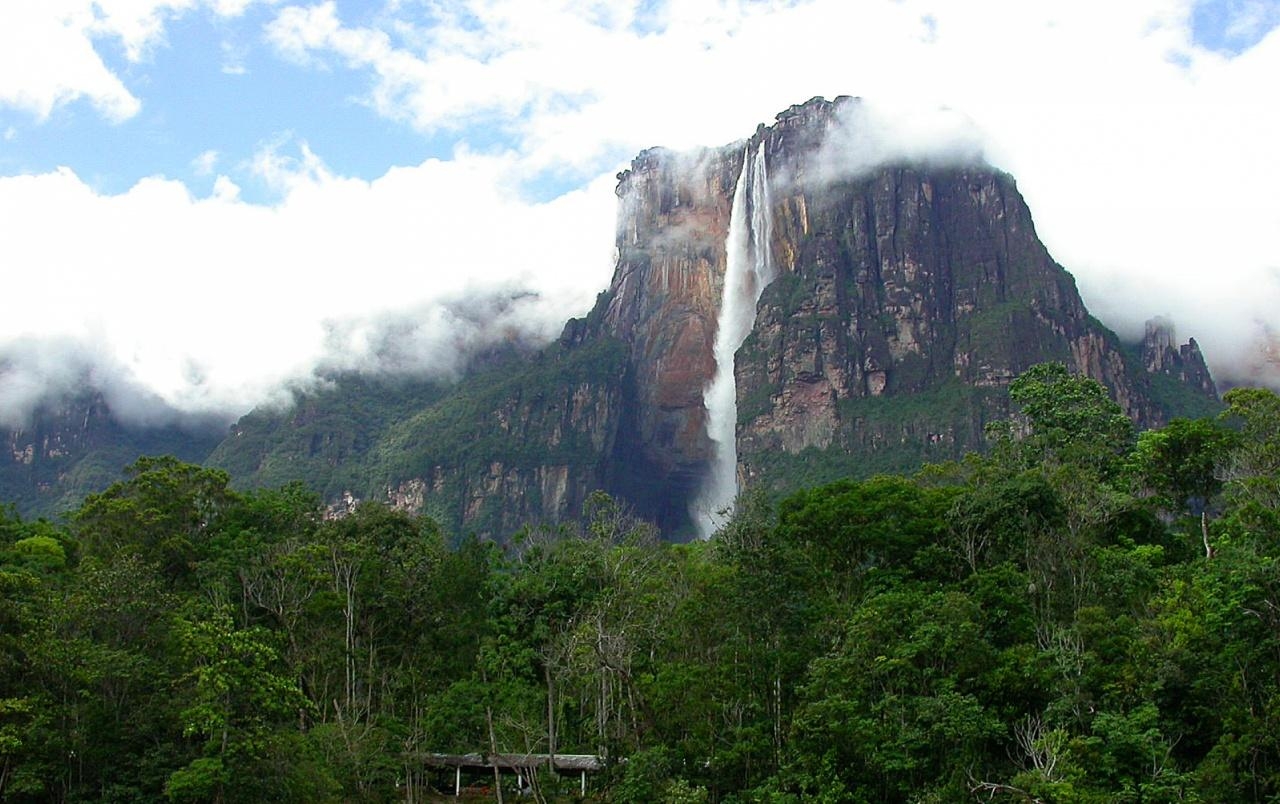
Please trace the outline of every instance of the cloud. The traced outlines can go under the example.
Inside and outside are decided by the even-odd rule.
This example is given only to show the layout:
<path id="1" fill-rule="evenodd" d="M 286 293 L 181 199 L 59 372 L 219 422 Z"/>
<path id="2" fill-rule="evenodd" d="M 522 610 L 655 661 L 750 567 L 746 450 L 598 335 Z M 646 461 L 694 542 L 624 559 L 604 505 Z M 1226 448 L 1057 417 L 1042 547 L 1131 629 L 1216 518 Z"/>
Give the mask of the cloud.
<path id="1" fill-rule="evenodd" d="M 196 199 L 180 181 L 146 179 L 121 195 L 101 195 L 69 170 L 0 179 L 0 252 L 24 270 L 14 272 L 5 291 L 10 299 L 26 299 L 0 319 L 0 344 L 30 338 L 97 343 L 96 355 L 114 356 L 120 368 L 171 406 L 191 412 L 242 413 L 292 380 L 307 378 L 317 365 L 452 372 L 470 342 L 484 346 L 503 334 L 549 340 L 570 316 L 584 313 L 609 276 L 613 226 L 612 177 L 544 203 L 528 203 L 506 187 L 517 166 L 513 157 L 468 154 L 393 170 L 373 182 L 336 176 L 301 142 L 275 144 L 255 162 L 282 195 L 270 207 L 242 202 L 232 180 L 219 176 L 212 196 Z M 483 315 L 466 315 L 463 299 L 490 298 Z M 501 325 L 491 332 L 476 334 L 480 321 Z M 31 398 L 14 393 L 8 404 L 28 404 Z M 453 355 L 442 361 L 429 352 L 438 347 Z"/>
<path id="2" fill-rule="evenodd" d="M 549 314 L 541 309 L 549 299 L 514 285 L 509 289 L 495 288 L 454 298 L 442 298 L 393 314 L 382 314 L 325 322 L 325 355 L 319 367 L 322 375 L 350 370 L 365 373 L 456 379 L 474 357 L 507 346 L 519 348 L 540 347 L 559 332 L 564 322 L 558 309 Z"/>
<path id="3" fill-rule="evenodd" d="M 127 62 L 135 64 L 144 60 L 150 49 L 164 41 L 166 23 L 203 5 L 222 17 L 240 16 L 256 0 L 41 0 L 37 2 L 0 2 L 0 106 L 10 106 L 32 115 L 38 120 L 45 120 L 55 109 L 80 99 L 88 100 L 108 121 L 121 122 L 138 114 L 142 103 L 98 51 L 99 42 L 108 41 L 119 45 Z"/>
<path id="4" fill-rule="evenodd" d="M 143 428 L 177 424 L 203 429 L 214 423 L 207 418 L 189 416 L 171 406 L 139 381 L 109 352 L 93 341 L 80 341 L 59 337 L 46 338 L 21 338 L 0 346 L 0 426 L 10 429 L 22 429 L 30 425 L 30 414 L 39 406 L 82 402 L 88 393 L 100 394 L 118 421 L 126 426 Z"/>
<path id="5" fill-rule="evenodd" d="M 95 18 L 90 4 L 63 2 L 50 9 L 41 3 L 0 3 L 0 105 L 12 106 L 43 120 L 57 107 L 85 97 L 109 120 L 120 121 L 137 113 L 141 103 L 105 64 L 92 45 Z"/>
<path id="6" fill-rule="evenodd" d="M 203 176 L 211 175 L 216 167 L 219 157 L 218 151 L 211 149 L 203 152 L 192 160 L 192 167 L 196 175 Z"/>
<path id="7" fill-rule="evenodd" d="M 1226 33 L 1247 31 L 1253 43 L 1236 55 L 1218 53 L 1197 42 L 1192 22 L 1205 3 L 1168 2 L 1027 4 L 1016 0 L 989 0 L 981 7 L 910 0 L 857 3 L 823 0 L 785 4 L 660 3 L 642 22 L 638 3 L 611 6 L 610 14 L 589 15 L 576 3 L 528 4 L 486 1 L 456 3 L 429 27 L 401 21 L 395 27 L 347 26 L 333 3 L 283 9 L 271 29 L 273 43 L 296 58 L 326 61 L 370 74 L 369 104 L 381 114 L 431 132 L 495 120 L 528 170 L 590 173 L 652 144 L 681 148 L 733 142 L 777 111 L 818 93 L 862 95 L 888 124 L 873 134 L 873 149 L 933 153 L 945 143 L 956 157 L 982 150 L 991 162 L 1017 176 L 1051 252 L 1077 276 L 1089 306 L 1132 338 L 1151 314 L 1171 313 L 1186 334 L 1198 336 L 1220 378 L 1233 382 L 1250 379 L 1262 327 L 1280 329 L 1276 305 L 1279 209 L 1268 196 L 1280 175 L 1273 144 L 1280 141 L 1280 106 L 1274 99 L 1274 76 L 1280 73 L 1280 32 L 1257 4 L 1233 1 L 1223 6 Z M 863 140 L 840 145 L 854 161 L 878 158 Z M 1275 372 L 1261 378 L 1280 385 Z"/>
<path id="8" fill-rule="evenodd" d="M 826 182 L 859 176 L 890 161 L 905 160 L 924 165 L 939 166 L 982 163 L 984 137 L 973 121 L 957 111 L 943 107 L 928 109 L 875 100 L 867 101 L 845 102 L 839 109 L 835 122 L 824 138 L 821 147 L 812 159 L 810 180 Z"/>

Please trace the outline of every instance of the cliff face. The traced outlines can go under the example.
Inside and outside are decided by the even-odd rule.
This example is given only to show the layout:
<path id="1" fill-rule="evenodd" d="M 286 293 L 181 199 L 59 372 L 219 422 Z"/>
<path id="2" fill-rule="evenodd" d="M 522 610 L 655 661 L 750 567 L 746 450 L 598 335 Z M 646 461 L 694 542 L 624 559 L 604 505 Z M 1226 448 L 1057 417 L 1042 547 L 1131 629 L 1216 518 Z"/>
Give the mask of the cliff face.
<path id="1" fill-rule="evenodd" d="M 628 346 L 617 471 L 612 474 L 617 490 L 667 527 L 679 525 L 706 469 L 709 453 L 703 392 L 715 369 L 712 351 L 725 267 L 731 196 L 741 160 L 733 149 L 680 154 L 654 148 L 640 154 L 619 178 L 618 254 L 613 281 L 593 316 L 599 323 L 587 329 L 587 338 L 612 337 Z"/>
<path id="2" fill-rule="evenodd" d="M 52 516 L 74 509 L 88 493 L 102 490 L 121 477 L 121 470 L 142 455 L 172 454 L 186 461 L 202 461 L 222 436 L 222 428 L 213 422 L 188 422 L 185 426 L 174 424 L 146 427 L 126 427 L 118 421 L 100 392 L 87 390 L 64 398 L 50 400 L 37 409 L 23 426 L 0 432 L 4 440 L 4 453 L 0 457 L 0 503 L 13 503 L 24 516 Z"/>
<path id="3" fill-rule="evenodd" d="M 1172 322 L 1162 318 L 1156 318 L 1146 322 L 1144 338 L 1141 344 L 1141 355 L 1144 368 L 1152 375 L 1167 377 L 1195 392 L 1207 396 L 1216 396 L 1216 387 L 1194 338 L 1181 345 L 1177 344 Z"/>
<path id="4" fill-rule="evenodd" d="M 569 322 L 560 341 L 539 352 L 498 352 L 454 386 L 419 381 L 390 384 L 352 374 L 298 397 L 291 410 L 250 413 L 210 455 L 208 442 L 158 429 L 143 437 L 118 428 L 99 397 L 79 399 L 8 435 L 0 482 L 28 510 L 47 512 L 54 497 L 71 501 L 117 478 L 120 468 L 144 452 L 169 452 L 222 467 L 243 487 L 302 480 L 341 509 L 362 498 L 432 514 L 455 532 L 506 538 L 524 525 L 576 517 L 590 492 L 604 488 L 673 535 L 692 534 L 695 518 L 723 500 L 706 489 L 745 481 L 783 488 L 878 471 L 907 470 L 981 447 L 984 423 L 1007 413 L 1007 382 L 1036 362 L 1055 360 L 1102 382 L 1139 425 L 1159 425 L 1168 415 L 1205 415 L 1217 403 L 1214 384 L 1194 341 L 1178 346 L 1168 323 L 1154 321 L 1141 345 L 1127 347 L 1087 313 L 1071 277 L 1044 249 L 1013 179 L 974 159 L 944 164 L 890 159 L 855 98 L 794 105 L 744 141 L 690 153 L 644 150 L 618 178 L 617 262 L 611 284 L 587 318 Z M 751 334 L 720 366 L 732 368 L 728 429 L 707 424 L 727 421 L 720 395 L 703 398 L 717 371 L 716 342 L 728 301 Z"/>
<path id="5" fill-rule="evenodd" d="M 613 487 L 611 468 L 623 411 L 624 349 L 610 337 L 574 342 L 570 339 L 533 354 L 519 349 L 471 368 L 456 385 L 418 381 L 381 381 L 356 375 L 334 376 L 320 389 L 298 394 L 292 407 L 285 410 L 259 410 L 243 418 L 211 455 L 208 463 L 228 470 L 237 486 L 273 486 L 300 479 L 323 495 L 335 516 L 365 500 L 380 500 L 400 509 L 430 514 L 452 533 L 507 539 L 522 527 L 577 518 L 587 496 L 596 489 Z"/>
<path id="6" fill-rule="evenodd" d="M 692 155 L 646 150 L 619 179 L 618 262 L 600 328 L 628 344 L 633 386 L 628 397 L 635 451 L 645 459 L 650 486 L 684 498 L 706 472 L 709 451 L 702 394 L 714 371 L 712 349 L 724 279 L 732 199 L 743 160 L 762 146 L 770 176 L 770 254 L 778 276 L 761 297 L 753 333 L 736 356 L 739 477 L 778 479 L 771 467 L 793 473 L 797 464 L 787 456 L 807 455 L 804 469 L 827 462 L 835 474 L 860 467 L 903 468 L 921 460 L 951 458 L 980 445 L 984 422 L 1005 412 L 1003 388 L 1031 364 L 1053 359 L 1103 383 L 1139 425 L 1158 425 L 1166 415 L 1152 395 L 1150 373 L 1170 373 L 1199 395 L 1211 400 L 1216 392 L 1194 342 L 1180 348 L 1166 343 L 1141 365 L 1085 308 L 1070 275 L 1054 262 L 1036 236 L 1030 213 L 1011 178 L 983 164 L 933 166 L 898 162 L 869 168 L 830 143 L 858 141 L 859 101 L 843 97 L 831 103 L 819 98 L 787 110 L 744 142 Z"/>
<path id="7" fill-rule="evenodd" d="M 367 465 L 383 486 L 369 491 L 374 499 L 384 494 L 394 507 L 430 513 L 461 532 L 474 531 L 490 537 L 509 536 L 525 525 L 566 521 L 577 516 L 589 492 L 610 485 L 609 459 L 614 453 L 622 405 L 616 346 L 597 342 L 572 352 L 556 348 L 531 367 L 490 378 L 491 387 L 447 400 L 390 427 L 373 450 Z"/>

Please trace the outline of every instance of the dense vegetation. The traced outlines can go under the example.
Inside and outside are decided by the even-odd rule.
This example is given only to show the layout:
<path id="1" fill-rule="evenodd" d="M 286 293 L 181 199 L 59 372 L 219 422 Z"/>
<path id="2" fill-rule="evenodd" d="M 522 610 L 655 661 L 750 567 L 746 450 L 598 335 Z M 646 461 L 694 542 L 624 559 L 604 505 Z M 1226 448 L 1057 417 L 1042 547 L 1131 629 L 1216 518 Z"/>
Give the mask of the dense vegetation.
<path id="1" fill-rule="evenodd" d="M 567 427 L 567 412 L 577 404 L 602 404 L 622 378 L 625 350 L 619 341 L 601 337 L 574 349 L 558 343 L 531 354 L 516 345 L 478 359 L 460 383 L 363 377 L 358 374 L 338 374 L 319 388 L 297 393 L 290 408 L 259 409 L 242 418 L 204 463 L 228 471 L 236 488 L 268 488 L 298 480 L 330 502 L 349 492 L 359 499 L 386 499 L 387 491 L 405 480 L 429 478 L 439 469 L 439 485 L 432 490 L 432 515 L 442 527 L 459 528 L 472 489 L 496 462 L 509 469 L 529 469 L 541 465 L 571 466 L 586 473 L 609 458 L 589 433 Z M 472 526 L 497 537 L 503 518 L 495 500 L 470 521 Z M 575 398 L 583 388 L 600 389 L 585 398 Z M 527 490 L 531 498 L 538 490 L 533 484 Z M 537 510 L 535 499 L 524 501 Z"/>
<path id="2" fill-rule="evenodd" d="M 87 391 L 50 408 L 37 411 L 24 429 L 11 432 L 13 460 L 0 460 L 0 500 L 26 516 L 47 515 L 74 510 L 88 493 L 103 489 L 119 478 L 121 468 L 143 455 L 171 454 L 189 461 L 201 462 L 225 436 L 225 425 L 197 417 L 145 427 L 127 427 L 112 418 L 100 395 Z"/>
<path id="3" fill-rule="evenodd" d="M 226 473 L 165 458 L 143 459 L 109 490 L 87 497 L 64 525 L 0 515 L 0 798 L 15 801 L 422 801 L 438 783 L 422 762 L 424 752 L 499 750 L 602 754 L 610 759 L 590 794 L 601 801 L 1063 802 L 1268 801 L 1280 798 L 1280 397 L 1255 388 L 1231 391 L 1222 418 L 1182 421 L 1138 435 L 1099 385 L 1042 364 L 1011 385 L 1020 415 L 992 429 L 990 452 L 907 476 L 882 476 L 806 489 L 775 504 L 747 493 L 729 524 L 709 542 L 673 546 L 604 494 L 591 497 L 581 526 L 524 530 L 504 546 L 446 535 L 433 521 L 366 504 L 345 519 L 323 520 L 318 496 L 298 485 L 245 493 L 230 490 Z M 533 790 L 540 799 L 571 798 L 577 786 L 543 775 Z"/>

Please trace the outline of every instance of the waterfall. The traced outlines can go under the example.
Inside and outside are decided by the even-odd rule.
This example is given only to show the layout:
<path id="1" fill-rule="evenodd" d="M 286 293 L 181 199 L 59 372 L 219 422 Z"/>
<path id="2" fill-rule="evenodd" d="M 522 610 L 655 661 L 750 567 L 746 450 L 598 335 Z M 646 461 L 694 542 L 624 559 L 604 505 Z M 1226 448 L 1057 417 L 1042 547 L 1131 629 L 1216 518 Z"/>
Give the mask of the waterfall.
<path id="1" fill-rule="evenodd" d="M 708 435 L 712 443 L 712 456 L 709 474 L 693 504 L 692 513 L 702 537 L 707 539 L 724 521 L 721 512 L 731 507 L 738 493 L 736 439 L 737 408 L 735 374 L 735 354 L 753 328 L 757 304 L 764 288 L 774 277 L 770 249 L 772 223 L 764 145 L 762 140 L 754 155 L 744 151 L 742 168 L 733 194 L 730 221 L 726 243 L 726 267 L 714 348 L 715 370 L 713 380 L 704 391 Z"/>

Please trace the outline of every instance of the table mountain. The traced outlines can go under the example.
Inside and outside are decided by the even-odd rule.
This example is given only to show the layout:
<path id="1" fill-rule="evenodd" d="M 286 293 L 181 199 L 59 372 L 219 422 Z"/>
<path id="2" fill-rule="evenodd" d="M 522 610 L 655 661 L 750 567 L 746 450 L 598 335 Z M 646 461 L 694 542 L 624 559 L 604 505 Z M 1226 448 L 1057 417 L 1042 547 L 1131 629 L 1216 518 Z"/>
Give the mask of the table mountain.
<path id="1" fill-rule="evenodd" d="M 333 378 L 322 390 L 298 395 L 291 410 L 258 410 L 242 419 L 208 458 L 244 486 L 304 479 L 339 506 L 370 497 L 434 515 L 455 531 L 507 537 L 524 524 L 572 519 L 595 488 L 618 495 L 673 536 L 707 533 L 742 482 L 783 489 L 851 474 L 905 470 L 981 447 L 984 423 L 1008 414 L 1008 381 L 1035 363 L 1053 360 L 1102 382 L 1140 427 L 1215 410 L 1216 389 L 1194 341 L 1178 346 L 1168 322 L 1153 322 L 1142 344 L 1125 344 L 1088 313 L 1070 276 L 1043 247 L 1013 179 L 976 158 L 910 159 L 860 147 L 868 117 L 857 98 L 793 105 L 743 141 L 694 152 L 646 149 L 618 177 L 617 257 L 613 279 L 588 316 L 568 322 L 559 341 L 533 354 L 517 350 L 471 371 L 455 385 L 386 382 L 355 376 Z"/>

